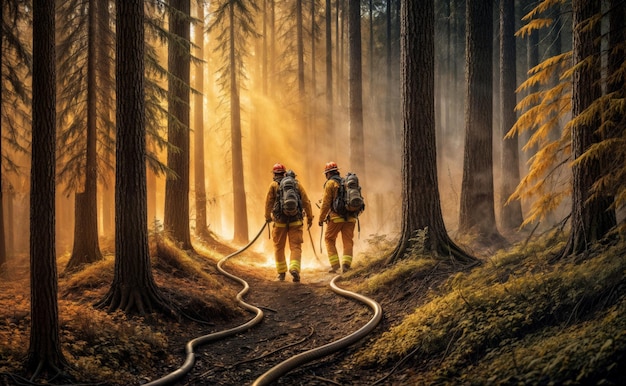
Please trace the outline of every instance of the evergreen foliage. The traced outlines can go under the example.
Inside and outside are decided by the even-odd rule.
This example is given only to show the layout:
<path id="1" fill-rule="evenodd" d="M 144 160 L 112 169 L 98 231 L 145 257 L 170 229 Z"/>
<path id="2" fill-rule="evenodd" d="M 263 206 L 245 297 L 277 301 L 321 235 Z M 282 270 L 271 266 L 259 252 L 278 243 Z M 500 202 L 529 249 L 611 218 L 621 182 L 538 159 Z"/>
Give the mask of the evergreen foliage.
<path id="1" fill-rule="evenodd" d="M 571 153 L 571 128 L 581 124 L 591 124 L 595 116 L 603 117 L 600 126 L 595 129 L 595 134 L 599 141 L 591 146 L 574 162 L 583 163 L 593 160 L 610 160 L 593 186 L 589 200 L 608 195 L 615 198 L 611 209 L 622 209 L 626 204 L 626 145 L 626 130 L 624 92 L 622 88 L 602 95 L 578 116 L 570 119 L 572 75 L 575 69 L 584 69 L 601 61 L 600 57 L 590 56 L 573 68 L 572 63 L 572 52 L 568 51 L 546 59 L 530 71 L 527 79 L 518 88 L 519 93 L 531 90 L 533 86 L 539 86 L 538 91 L 527 94 L 516 107 L 522 114 L 508 135 L 520 134 L 528 130 L 532 134 L 524 149 L 528 150 L 536 147 L 538 151 L 532 156 L 529 171 L 509 200 L 535 198 L 523 225 L 543 220 L 571 195 L 570 177 L 572 164 Z M 531 31 L 551 26 L 554 20 L 546 15 L 555 4 L 568 4 L 559 0 L 546 0 L 541 2 L 524 17 L 526 23 L 516 34 L 521 37 L 527 36 Z M 615 72 L 606 73 L 603 82 L 623 81 L 626 71 L 626 67 L 623 63 Z M 591 28 L 609 16 L 611 9 L 588 20 L 585 28 Z M 610 48 L 609 52 L 624 52 L 625 40 Z M 554 137 L 549 134 L 555 130 L 560 130 L 560 135 Z M 559 80 L 556 84 L 550 84 L 555 77 Z M 568 119 L 567 124 L 559 125 Z"/>
<path id="2" fill-rule="evenodd" d="M 27 153 L 30 146 L 31 122 L 31 105 L 32 91 L 30 82 L 32 62 L 32 52 L 28 38 L 21 25 L 32 25 L 32 14 L 22 1 L 11 0 L 2 2 L 2 60 L 1 77 L 2 85 L 1 102 L 2 152 L 3 182 L 6 188 L 11 186 L 11 180 L 6 177 L 5 171 L 20 173 L 20 155 Z"/>

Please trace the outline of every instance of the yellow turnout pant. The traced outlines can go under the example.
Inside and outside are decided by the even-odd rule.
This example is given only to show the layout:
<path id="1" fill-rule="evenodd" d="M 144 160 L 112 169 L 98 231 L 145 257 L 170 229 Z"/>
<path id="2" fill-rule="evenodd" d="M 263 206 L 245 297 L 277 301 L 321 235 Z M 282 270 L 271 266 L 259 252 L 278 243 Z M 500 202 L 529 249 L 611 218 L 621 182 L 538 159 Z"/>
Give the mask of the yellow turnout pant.
<path id="1" fill-rule="evenodd" d="M 336 240 L 340 232 L 341 233 L 343 248 L 343 255 L 341 259 L 341 263 L 350 266 L 352 262 L 353 252 L 353 241 L 356 219 L 349 218 L 347 221 L 342 218 L 335 218 L 328 222 L 324 237 L 328 255 L 329 261 L 332 267 L 337 268 L 340 262 L 338 252 L 336 245 Z"/>
<path id="2" fill-rule="evenodd" d="M 274 246 L 274 251 L 276 268 L 278 273 L 285 273 L 288 269 L 300 272 L 303 237 L 303 225 L 302 221 L 296 221 L 288 224 L 282 223 L 274 223 L 272 234 L 272 238 Z M 289 238 L 290 256 L 289 267 L 287 266 L 285 252 L 286 242 Z"/>

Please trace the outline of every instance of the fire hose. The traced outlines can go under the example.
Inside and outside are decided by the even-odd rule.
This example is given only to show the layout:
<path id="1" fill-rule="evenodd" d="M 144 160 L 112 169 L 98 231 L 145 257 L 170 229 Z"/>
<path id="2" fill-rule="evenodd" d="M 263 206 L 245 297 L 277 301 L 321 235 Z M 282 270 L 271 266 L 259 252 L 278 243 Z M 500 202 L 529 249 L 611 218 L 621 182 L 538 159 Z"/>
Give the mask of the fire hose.
<path id="1" fill-rule="evenodd" d="M 242 307 L 256 314 L 254 318 L 243 324 L 230 329 L 220 331 L 195 338 L 187 343 L 185 347 L 186 359 L 181 367 L 163 377 L 148 383 L 144 386 L 152 386 L 169 385 L 177 381 L 189 372 L 193 366 L 195 361 L 195 357 L 194 350 L 197 346 L 221 339 L 247 330 L 262 321 L 264 314 L 262 310 L 243 301 L 243 296 L 249 291 L 249 286 L 247 282 L 240 278 L 225 271 L 222 266 L 228 259 L 241 253 L 251 246 L 259 237 L 267 225 L 265 222 L 264 225 L 253 239 L 245 246 L 239 250 L 221 259 L 217 264 L 217 269 L 226 276 L 240 283 L 244 288 L 237 294 L 236 299 Z"/>
<path id="2" fill-rule="evenodd" d="M 382 307 L 374 300 L 359 294 L 339 288 L 335 283 L 341 276 L 336 276 L 330 281 L 330 286 L 333 291 L 339 295 L 357 300 L 368 305 L 374 312 L 372 319 L 366 324 L 358 330 L 340 339 L 322 346 L 309 350 L 289 358 L 275 366 L 255 380 L 252 386 L 257 386 L 268 385 L 277 380 L 282 376 L 293 369 L 314 360 L 331 354 L 349 346 L 366 336 L 375 328 L 382 318 Z"/>

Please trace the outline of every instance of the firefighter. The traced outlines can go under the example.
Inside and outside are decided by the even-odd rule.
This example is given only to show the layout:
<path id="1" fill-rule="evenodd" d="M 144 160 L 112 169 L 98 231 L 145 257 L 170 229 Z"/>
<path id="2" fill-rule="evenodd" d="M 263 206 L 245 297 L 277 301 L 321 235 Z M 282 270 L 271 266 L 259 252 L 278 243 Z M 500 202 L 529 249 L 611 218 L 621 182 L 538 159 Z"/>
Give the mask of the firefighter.
<path id="1" fill-rule="evenodd" d="M 344 273 L 350 269 L 353 257 L 353 241 L 355 225 L 357 221 L 357 214 L 351 213 L 343 216 L 339 214 L 334 210 L 333 205 L 338 194 L 341 182 L 341 178 L 337 164 L 333 161 L 326 163 L 324 171 L 326 178 L 320 211 L 319 224 L 321 228 L 326 221 L 327 225 L 324 235 L 325 243 L 331 268 L 329 272 L 334 273 L 341 268 Z M 343 244 L 343 255 L 340 260 L 336 244 L 336 240 L 340 232 Z"/>
<path id="2" fill-rule="evenodd" d="M 281 209 L 281 188 L 280 184 L 287 174 L 295 178 L 295 174 L 292 170 L 287 171 L 284 165 L 280 163 L 276 163 L 273 167 L 273 180 L 270 185 L 267 194 L 265 204 L 265 218 L 267 223 L 274 221 L 272 232 L 272 238 L 274 249 L 274 254 L 276 267 L 278 274 L 278 280 L 283 281 L 288 270 L 292 277 L 294 282 L 300 282 L 301 260 L 303 237 L 303 215 L 306 215 L 308 228 L 310 228 L 313 222 L 313 215 L 310 201 L 306 192 L 302 185 L 296 181 L 296 192 L 299 200 L 297 214 L 293 215 L 286 215 Z M 285 254 L 285 250 L 287 239 L 289 239 L 290 256 L 289 261 L 289 266 L 287 266 Z"/>

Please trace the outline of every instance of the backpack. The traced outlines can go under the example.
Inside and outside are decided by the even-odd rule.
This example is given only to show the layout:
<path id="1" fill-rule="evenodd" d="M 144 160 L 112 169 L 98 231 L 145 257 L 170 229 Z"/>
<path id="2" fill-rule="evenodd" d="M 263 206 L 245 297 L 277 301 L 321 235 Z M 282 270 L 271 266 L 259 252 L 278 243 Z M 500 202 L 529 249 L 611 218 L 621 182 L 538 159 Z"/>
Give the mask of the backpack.
<path id="1" fill-rule="evenodd" d="M 364 210 L 365 206 L 360 187 L 358 177 L 353 173 L 347 173 L 346 177 L 342 178 L 339 176 L 330 177 L 339 183 L 339 187 L 337 195 L 332 203 L 332 210 L 338 214 L 346 217 L 349 214 L 357 216 Z"/>
<path id="2" fill-rule="evenodd" d="M 279 187 L 274 210 L 276 217 L 300 217 L 302 210 L 301 198 L 299 193 L 297 181 L 293 176 L 288 173 L 285 177 L 283 177 L 279 183 Z"/>

